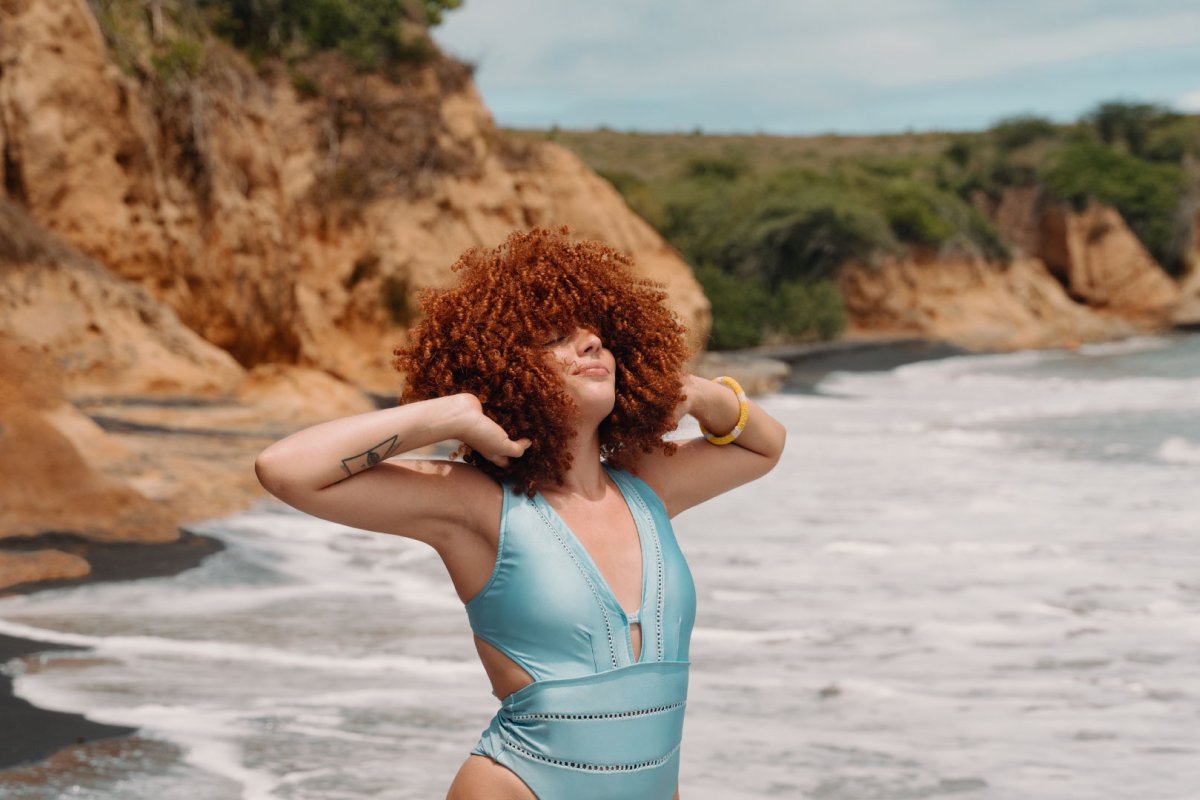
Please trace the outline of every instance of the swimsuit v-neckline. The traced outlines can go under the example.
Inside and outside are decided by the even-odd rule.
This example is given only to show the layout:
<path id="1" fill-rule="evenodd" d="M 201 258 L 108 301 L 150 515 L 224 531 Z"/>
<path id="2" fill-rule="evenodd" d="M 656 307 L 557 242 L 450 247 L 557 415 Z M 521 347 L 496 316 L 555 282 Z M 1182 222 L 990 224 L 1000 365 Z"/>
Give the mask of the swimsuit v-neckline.
<path id="1" fill-rule="evenodd" d="M 628 491 L 620 478 L 609 467 L 605 466 L 606 472 L 618 489 L 628 512 L 634 523 L 639 542 L 641 566 L 641 588 L 638 608 L 631 612 L 624 608 L 604 575 L 582 541 L 540 491 L 535 494 L 535 499 L 549 511 L 550 517 L 565 535 L 566 540 L 584 565 L 594 576 L 600 588 L 615 609 L 619 611 L 628 623 L 641 623 L 641 617 L 647 601 L 647 596 L 651 583 L 648 573 L 650 560 L 648 556 L 648 536 L 638 515 L 634 511 Z"/>

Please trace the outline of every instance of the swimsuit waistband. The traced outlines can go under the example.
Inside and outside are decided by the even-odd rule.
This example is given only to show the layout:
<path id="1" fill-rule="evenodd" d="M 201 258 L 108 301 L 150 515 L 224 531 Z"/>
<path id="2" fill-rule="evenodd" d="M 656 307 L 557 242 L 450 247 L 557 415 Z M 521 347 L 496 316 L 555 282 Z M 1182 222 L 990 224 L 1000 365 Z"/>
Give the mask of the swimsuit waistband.
<path id="1" fill-rule="evenodd" d="M 477 751 L 492 756 L 502 748 L 547 764 L 589 771 L 624 771 L 645 769 L 661 765 L 673 757 L 681 742 L 688 681 L 688 662 L 640 663 L 598 674 L 576 678 L 535 682 L 508 697 L 484 734 Z"/>

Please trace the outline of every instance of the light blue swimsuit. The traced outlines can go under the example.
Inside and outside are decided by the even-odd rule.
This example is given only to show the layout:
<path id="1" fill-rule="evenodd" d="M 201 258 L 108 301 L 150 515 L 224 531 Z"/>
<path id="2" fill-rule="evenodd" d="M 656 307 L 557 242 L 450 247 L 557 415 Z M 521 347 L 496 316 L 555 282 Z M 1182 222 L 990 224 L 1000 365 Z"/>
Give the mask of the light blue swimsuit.
<path id="1" fill-rule="evenodd" d="M 641 546 L 643 597 L 636 615 L 624 611 L 585 548 L 540 493 L 531 499 L 505 488 L 497 560 L 490 580 L 465 606 L 474 633 L 512 658 L 535 682 L 507 696 L 473 751 L 509 768 L 526 783 L 540 800 L 670 800 L 676 787 L 688 680 L 688 647 L 695 614 L 695 591 L 690 571 L 674 537 L 667 513 L 658 497 L 644 482 L 629 473 L 608 469 L 635 519 Z M 640 622 L 642 631 L 641 660 L 633 659 L 630 624 Z"/>

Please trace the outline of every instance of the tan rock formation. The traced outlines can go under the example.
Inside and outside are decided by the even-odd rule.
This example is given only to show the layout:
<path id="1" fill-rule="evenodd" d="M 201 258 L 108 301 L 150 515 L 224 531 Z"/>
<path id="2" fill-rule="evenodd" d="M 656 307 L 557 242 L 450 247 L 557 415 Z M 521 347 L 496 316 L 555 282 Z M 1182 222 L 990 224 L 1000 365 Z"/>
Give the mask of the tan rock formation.
<path id="1" fill-rule="evenodd" d="M 27 583 L 85 577 L 91 572 L 90 564 L 83 557 L 53 549 L 44 549 L 26 552 L 0 552 L 0 589 Z"/>
<path id="2" fill-rule="evenodd" d="M 603 239 L 633 255 L 643 273 L 667 284 L 676 309 L 701 337 L 708 326 L 708 303 L 680 257 L 575 157 L 551 144 L 516 147 L 504 143 L 461 64 L 446 60 L 407 69 L 397 82 L 357 73 L 330 55 L 304 65 L 316 94 L 298 91 L 295 75 L 281 67 L 260 73 L 222 43 L 212 40 L 197 75 L 170 74 L 144 56 L 126 73 L 116 66 L 86 0 L 0 0 L 0 350 L 0 537 L 62 530 L 101 540 L 173 538 L 178 520 L 223 514 L 264 496 L 253 474 L 253 458 L 268 442 L 304 425 L 374 407 L 361 388 L 391 396 L 400 390 L 390 354 L 412 320 L 418 290 L 450 281 L 449 267 L 466 247 L 496 245 L 515 227 L 568 225 L 580 236 Z M 47 554 L 0 563 L 0 583 L 33 574 L 75 574 L 85 567 Z"/>
<path id="3" fill-rule="evenodd" d="M 230 356 L 183 326 L 170 308 L 152 298 L 143 288 L 118 278 L 44 230 L 15 204 L 0 197 L 0 336 L 25 343 L 57 364 L 68 396 L 174 394 L 211 395 L 229 392 L 241 381 L 244 372 Z"/>
<path id="4" fill-rule="evenodd" d="M 234 393 L 240 405 L 255 411 L 260 419 L 270 419 L 273 424 L 296 428 L 326 420 L 375 410 L 375 404 L 359 390 L 318 370 L 274 364 L 266 364 L 253 368 Z"/>
<path id="5" fill-rule="evenodd" d="M 1180 302 L 1173 317 L 1173 322 L 1178 325 L 1193 327 L 1200 327 L 1200 212 L 1192 220 L 1191 235 L 1191 246 L 1186 265 L 1186 272 L 1180 282 Z"/>
<path id="6" fill-rule="evenodd" d="M 1037 186 L 1024 187 L 1011 187 L 1004 190 L 998 202 L 994 204 L 979 192 L 976 198 L 976 205 L 980 206 L 991 219 L 1012 251 L 1015 258 L 1041 258 L 1042 246 L 1041 216 L 1043 212 L 1041 191 Z"/>
<path id="7" fill-rule="evenodd" d="M 284 248 L 279 187 L 273 184 L 264 95 L 252 73 L 236 59 L 225 62 L 201 85 L 167 81 L 150 90 L 119 71 L 109 58 L 100 29 L 84 0 L 33 0 L 5 6 L 0 33 L 0 118 L 3 122 L 4 183 L 9 195 L 28 208 L 35 218 L 114 272 L 143 284 L 154 296 L 167 301 L 193 330 L 238 356 L 247 350 L 260 357 L 293 357 L 296 349 L 288 324 L 291 294 L 278 288 L 287 284 L 291 266 Z"/>
<path id="8" fill-rule="evenodd" d="M 1042 219 L 1042 256 L 1051 272 L 1063 282 L 1072 296 L 1096 309 L 1160 324 L 1169 317 L 1179 298 L 1179 288 L 1161 268 L 1115 210 L 1106 206 L 1094 205 L 1078 214 L 1059 207 L 1049 209 Z"/>
<path id="9" fill-rule="evenodd" d="M 123 482 L 92 468 L 73 442 L 56 427 L 57 418 L 74 416 L 60 388 L 58 370 L 34 351 L 0 339 L 0 519 L 0 537 L 26 536 L 48 531 L 75 533 L 103 541 L 168 541 L 177 537 L 176 518 Z"/>
<path id="10" fill-rule="evenodd" d="M 505 147 L 463 67 L 447 60 L 409 69 L 401 83 L 355 73 L 331 55 L 304 65 L 316 96 L 301 96 L 284 70 L 260 78 L 237 52 L 213 41 L 199 76 L 130 78 L 114 66 L 85 0 L 31 0 L 6 6 L 0 32 L 0 137 L 6 190 L 40 221 L 114 272 L 135 281 L 176 310 L 182 322 L 247 365 L 279 360 L 319 368 L 379 393 L 395 393 L 399 382 L 390 367 L 391 350 L 411 320 L 415 291 L 447 282 L 449 265 L 469 246 L 495 245 L 513 228 L 567 224 L 579 235 L 602 239 L 632 254 L 644 273 L 667 284 L 676 309 L 703 337 L 709 308 L 689 269 L 667 244 L 626 208 L 618 194 L 568 153 L 552 145 L 531 145 L 522 154 Z"/>
<path id="11" fill-rule="evenodd" d="M 919 335 L 953 342 L 972 349 L 999 350 L 1067 345 L 1131 334 L 1136 331 L 1130 323 L 1106 318 L 1072 301 L 1039 260 L 1023 258 L 1006 265 L 977 261 L 936 260 L 924 262 L 890 259 L 875 266 L 849 264 L 843 271 L 838 285 L 851 320 L 851 335 Z"/>
<path id="12" fill-rule="evenodd" d="M 1039 258 L 1066 289 L 1072 299 L 1109 314 L 1129 318 L 1147 327 L 1165 327 L 1180 299 L 1179 287 L 1160 267 L 1115 209 L 1095 203 L 1080 213 L 1061 203 L 1047 201 L 1036 188 L 1010 188 L 1005 191 L 996 207 L 988 209 L 1001 234 L 1021 256 Z"/>
<path id="13" fill-rule="evenodd" d="M 400 341 L 416 307 L 415 295 L 424 287 L 443 287 L 453 280 L 449 267 L 466 248 L 499 244 L 513 229 L 567 224 L 578 237 L 601 239 L 631 255 L 641 273 L 666 285 L 673 308 L 700 337 L 710 326 L 709 306 L 691 271 L 674 249 L 628 208 L 620 194 L 568 151 L 550 143 L 523 146 L 516 152 L 502 140 L 471 82 L 441 75 L 431 66 L 405 91 L 376 77 L 347 75 L 337 63 L 325 58 L 312 71 L 323 100 L 300 101 L 290 83 L 273 82 L 274 106 L 292 149 L 284 163 L 284 178 L 303 207 L 302 263 L 314 265 L 296 286 L 301 348 L 308 362 L 379 394 L 395 394 L 399 383 L 390 366 L 392 344 Z M 319 119 L 328 100 L 368 105 L 379 129 L 404 128 L 415 103 L 440 122 L 432 132 L 420 127 L 410 135 L 428 140 L 428 158 L 444 162 L 441 172 L 415 169 L 406 186 L 367 190 L 365 198 L 328 195 L 328 183 L 344 169 L 361 176 L 368 168 L 355 166 L 354 155 L 391 147 L 398 162 L 412 158 L 399 144 L 371 142 L 378 130 L 358 125 L 341 130 L 338 156 L 352 166 L 322 166 Z M 303 204 L 311 197 L 325 198 L 325 209 Z"/>

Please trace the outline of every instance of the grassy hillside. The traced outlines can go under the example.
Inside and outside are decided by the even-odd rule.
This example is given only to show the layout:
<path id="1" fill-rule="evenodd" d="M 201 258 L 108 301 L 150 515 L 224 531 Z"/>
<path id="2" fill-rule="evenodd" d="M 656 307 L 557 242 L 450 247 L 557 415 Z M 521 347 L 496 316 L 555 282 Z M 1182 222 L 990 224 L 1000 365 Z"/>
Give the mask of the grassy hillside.
<path id="1" fill-rule="evenodd" d="M 764 135 L 712 135 L 697 133 L 625 133 L 603 129 L 592 131 L 557 130 L 545 131 L 513 129 L 507 132 L 517 139 L 536 138 L 556 141 L 576 153 L 595 170 L 607 174 L 623 174 L 644 181 L 667 178 L 678 172 L 680 165 L 698 159 L 739 161 L 756 170 L 765 172 L 795 169 L 822 169 L 841 159 L 880 158 L 926 158 L 939 156 L 957 136 L 944 133 L 922 133 L 868 136 L 843 136 L 833 134 L 803 137 Z"/>
<path id="2" fill-rule="evenodd" d="M 614 131 L 509 131 L 514 139 L 545 138 L 569 147 L 614 185 L 631 205 L 691 261 L 714 304 L 713 347 L 746 347 L 770 340 L 829 338 L 841 332 L 845 317 L 831 282 L 847 259 L 870 263 L 881 254 L 930 253 L 1004 260 L 1010 249 L 985 213 L 1008 187 L 1038 187 L 1045 197 L 1083 208 L 1093 200 L 1115 206 L 1163 267 L 1176 275 L 1183 270 L 1200 201 L 1200 118 L 1145 104 L 1105 103 L 1073 124 L 1055 124 L 1037 117 L 1014 117 L 977 133 L 927 133 L 886 136 L 825 136 L 802 137 L 619 133 Z"/>

